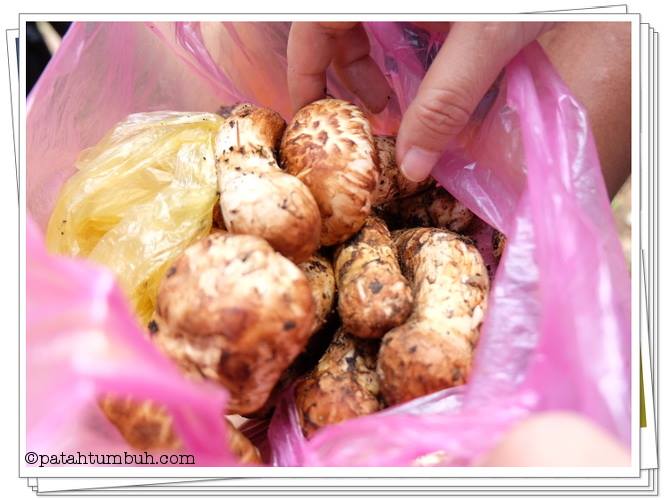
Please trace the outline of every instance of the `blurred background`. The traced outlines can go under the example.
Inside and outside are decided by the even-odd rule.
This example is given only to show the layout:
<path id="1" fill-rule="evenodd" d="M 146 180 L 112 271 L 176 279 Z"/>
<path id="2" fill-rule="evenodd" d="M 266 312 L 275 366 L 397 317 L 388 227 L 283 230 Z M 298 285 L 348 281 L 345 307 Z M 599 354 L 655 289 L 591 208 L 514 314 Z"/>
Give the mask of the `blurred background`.
<path id="1" fill-rule="evenodd" d="M 71 23 L 65 22 L 27 22 L 26 31 L 26 49 L 27 53 L 26 64 L 26 88 L 28 94 L 41 75 L 52 56 L 58 48 L 62 38 L 65 34 Z"/>
<path id="2" fill-rule="evenodd" d="M 28 22 L 26 32 L 27 57 L 26 62 L 26 76 L 27 92 L 29 93 L 46 67 L 53 54 L 58 50 L 62 39 L 71 24 L 67 22 Z M 631 183 L 629 179 L 612 201 L 612 207 L 618 231 L 622 244 L 627 263 L 630 270 L 631 244 Z"/>

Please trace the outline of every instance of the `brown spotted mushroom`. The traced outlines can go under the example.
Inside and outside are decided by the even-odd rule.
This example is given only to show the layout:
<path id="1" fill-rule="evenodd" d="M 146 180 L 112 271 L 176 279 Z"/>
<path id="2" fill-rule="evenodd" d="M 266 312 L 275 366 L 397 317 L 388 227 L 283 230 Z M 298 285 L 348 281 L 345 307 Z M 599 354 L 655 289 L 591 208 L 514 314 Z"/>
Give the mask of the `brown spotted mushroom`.
<path id="1" fill-rule="evenodd" d="M 377 342 L 357 338 L 348 334 L 343 328 L 336 332 L 329 347 L 313 370 L 298 381 L 295 390 L 295 400 L 301 426 L 305 436 L 309 438 L 321 427 L 341 422 L 348 419 L 376 412 L 384 408 L 380 398 L 378 379 L 375 369 L 378 346 Z"/>
<path id="2" fill-rule="evenodd" d="M 334 272 L 332 265 L 329 260 L 320 254 L 315 254 L 307 260 L 298 265 L 304 274 L 311 288 L 315 309 L 315 320 L 313 329 L 316 333 L 325 323 L 332 309 L 336 292 L 336 288 Z"/>
<path id="3" fill-rule="evenodd" d="M 327 246 L 343 242 L 359 230 L 371 211 L 372 198 L 378 179 L 377 157 L 370 125 L 364 113 L 353 104 L 338 99 L 324 99 L 312 103 L 300 109 L 288 125 L 282 140 L 280 153 L 283 166 L 290 173 L 297 176 L 311 191 L 318 205 L 322 219 L 321 244 Z"/>
<path id="4" fill-rule="evenodd" d="M 378 158 L 379 172 L 379 179 L 373 194 L 372 204 L 375 206 L 384 204 L 422 191 L 435 185 L 434 179 L 429 176 L 424 181 L 416 182 L 410 180 L 402 174 L 396 160 L 396 138 L 392 136 L 375 135 L 374 140 L 375 146 Z"/>
<path id="5" fill-rule="evenodd" d="M 501 257 L 505 250 L 506 244 L 506 236 L 498 230 L 494 230 L 492 239 L 493 255 L 498 262 L 501 258 Z"/>
<path id="6" fill-rule="evenodd" d="M 413 302 L 412 292 L 408 282 L 401 272 L 395 248 L 389 230 L 381 219 L 371 216 L 359 232 L 336 250 L 334 265 L 338 291 L 338 311 L 342 324 L 351 335 L 364 338 L 379 338 L 390 329 L 402 324 L 411 313 Z"/>
<path id="7" fill-rule="evenodd" d="M 399 229 L 417 227 L 431 227 L 447 229 L 459 233 L 468 229 L 474 219 L 473 213 L 464 206 L 442 187 L 434 186 L 424 191 L 402 198 L 389 201 L 374 208 L 375 213 L 384 219 L 391 229 Z"/>
<path id="8" fill-rule="evenodd" d="M 165 408 L 150 401 L 137 402 L 129 398 L 108 395 L 100 399 L 99 405 L 105 415 L 131 447 L 138 450 L 147 451 L 159 450 L 166 451 L 179 451 L 182 447 L 182 443 L 175 431 L 172 423 L 172 419 Z M 227 433 L 228 444 L 233 454 L 238 457 L 242 464 L 261 464 L 260 455 L 256 447 L 237 429 L 225 418 Z"/>
<path id="9" fill-rule="evenodd" d="M 159 288 L 152 340 L 190 376 L 214 380 L 227 388 L 230 394 L 228 413 L 250 413 L 263 405 L 283 372 L 305 347 L 313 330 L 314 318 L 314 305 L 309 284 L 301 270 L 293 263 L 272 249 L 266 241 L 255 236 L 231 234 L 219 231 L 190 246 L 168 271 Z"/>
<path id="10" fill-rule="evenodd" d="M 377 366 L 381 390 L 385 401 L 392 406 L 436 391 L 465 383 L 472 364 L 473 352 L 486 308 L 489 285 L 487 271 L 480 253 L 468 239 L 450 231 L 431 228 L 417 228 L 397 232 L 394 238 L 403 272 L 411 283 L 414 295 L 414 306 L 412 314 L 404 324 L 389 331 L 382 339 Z"/>

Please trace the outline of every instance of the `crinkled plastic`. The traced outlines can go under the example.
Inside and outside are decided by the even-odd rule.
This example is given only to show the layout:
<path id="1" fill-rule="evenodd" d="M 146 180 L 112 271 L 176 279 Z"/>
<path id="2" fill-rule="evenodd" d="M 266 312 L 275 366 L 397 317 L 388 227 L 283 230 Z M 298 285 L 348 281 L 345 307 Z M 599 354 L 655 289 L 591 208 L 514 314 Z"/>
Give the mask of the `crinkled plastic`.
<path id="1" fill-rule="evenodd" d="M 557 75 L 536 42 L 511 61 L 499 83 L 478 108 L 471 124 L 434 170 L 434 177 L 477 215 L 509 236 L 506 249 L 496 275 L 471 377 L 465 387 L 436 394 L 372 415 L 322 429 L 307 443 L 301 435 L 289 390 L 280 401 L 268 431 L 274 465 L 399 466 L 419 463 L 425 457 L 437 457 L 438 465 L 471 465 L 511 426 L 529 413 L 551 409 L 572 410 L 592 419 L 629 446 L 631 433 L 630 362 L 631 323 L 630 280 L 616 233 L 586 113 Z M 163 24 L 76 24 L 28 101 L 28 205 L 37 222 L 44 227 L 58 190 L 69 174 L 79 151 L 96 143 L 111 126 L 128 113 L 158 109 L 212 111 L 220 104 L 246 99 L 290 114 L 285 78 L 286 23 L 199 23 Z M 404 23 L 366 23 L 374 58 L 382 67 L 396 94 L 385 111 L 372 119 L 376 132 L 395 133 L 402 112 L 414 96 L 420 81 L 443 39 Z M 330 74 L 327 88 L 333 96 L 353 99 Z M 125 334 L 109 328 L 110 343 L 121 342 Z M 114 70 L 100 76 L 99 60 L 108 61 Z M 180 387 L 175 397 L 191 395 L 191 388 Z M 201 430 L 192 422 L 192 433 Z"/>
<path id="2" fill-rule="evenodd" d="M 194 454 L 194 466 L 236 465 L 236 461 L 226 447 L 227 433 L 223 418 L 226 396 L 219 388 L 207 383 L 196 383 L 186 380 L 174 365 L 158 351 L 137 326 L 135 318 L 110 271 L 82 260 L 48 254 L 38 227 L 28 218 L 26 233 L 27 269 L 26 276 L 27 308 L 26 337 L 27 423 L 26 449 L 41 454 L 90 454 L 131 452 L 119 433 L 103 415 L 97 403 L 100 397 L 109 394 L 126 396 L 138 401 L 150 400 L 165 407 L 172 418 L 175 431 L 182 440 L 183 446 L 177 453 Z"/>
<path id="3" fill-rule="evenodd" d="M 78 170 L 64 185 L 51 216 L 47 231 L 47 245 L 51 251 L 68 255 L 86 257 L 111 269 L 131 301 L 137 314 L 144 324 L 148 322 L 155 307 L 158 286 L 168 265 L 194 241 L 209 233 L 212 223 L 212 210 L 217 198 L 217 184 L 215 167 L 214 140 L 222 122 L 221 116 L 210 113 L 153 112 L 133 114 L 119 124 L 97 144 L 80 155 L 75 165 Z"/>

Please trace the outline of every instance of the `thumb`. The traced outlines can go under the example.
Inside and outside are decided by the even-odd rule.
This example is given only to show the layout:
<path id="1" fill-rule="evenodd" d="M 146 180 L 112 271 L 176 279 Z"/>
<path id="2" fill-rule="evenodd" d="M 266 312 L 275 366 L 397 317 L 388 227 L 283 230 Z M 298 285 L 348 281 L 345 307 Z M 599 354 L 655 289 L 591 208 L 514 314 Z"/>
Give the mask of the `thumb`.
<path id="1" fill-rule="evenodd" d="M 425 76 L 414 99 L 403 116 L 397 139 L 397 158 L 404 176 L 414 181 L 421 181 L 427 177 L 449 143 L 464 127 L 480 101 L 494 82 L 505 65 L 525 46 L 547 28 L 546 23 L 524 22 L 477 23 L 463 22 L 453 24 L 444 44 Z"/>

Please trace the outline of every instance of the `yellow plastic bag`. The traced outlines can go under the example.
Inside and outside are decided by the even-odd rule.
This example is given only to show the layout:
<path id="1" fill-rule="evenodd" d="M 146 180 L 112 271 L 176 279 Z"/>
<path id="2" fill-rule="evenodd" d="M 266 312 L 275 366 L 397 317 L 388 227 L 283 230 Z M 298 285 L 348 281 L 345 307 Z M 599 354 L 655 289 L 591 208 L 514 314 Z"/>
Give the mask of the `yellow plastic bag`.
<path id="1" fill-rule="evenodd" d="M 47 229 L 47 243 L 49 250 L 66 255 L 87 257 L 110 268 L 116 275 L 121 286 L 128 296 L 142 324 L 146 324 L 154 310 L 158 285 L 168 265 L 192 242 L 206 235 L 211 229 L 213 208 L 217 198 L 214 141 L 223 119 L 216 114 L 205 113 L 154 112 L 130 115 L 95 146 L 83 152 L 77 162 L 77 171 L 62 188 Z"/>

